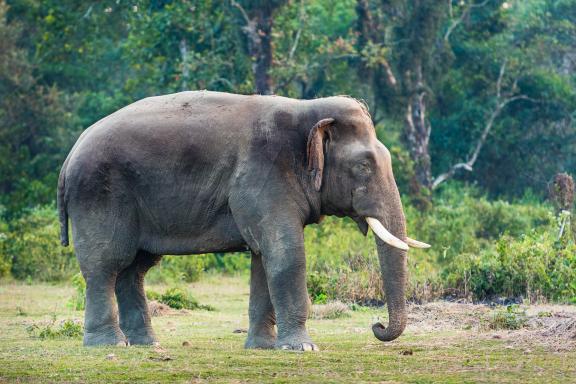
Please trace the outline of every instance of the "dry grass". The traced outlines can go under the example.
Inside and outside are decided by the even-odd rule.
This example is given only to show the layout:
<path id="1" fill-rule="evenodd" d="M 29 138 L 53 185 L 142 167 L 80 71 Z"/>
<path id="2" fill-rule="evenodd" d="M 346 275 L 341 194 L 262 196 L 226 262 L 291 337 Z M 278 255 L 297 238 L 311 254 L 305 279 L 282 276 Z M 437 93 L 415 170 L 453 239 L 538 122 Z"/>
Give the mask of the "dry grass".
<path id="1" fill-rule="evenodd" d="M 336 319 L 346 317 L 350 317 L 350 308 L 345 304 L 339 301 L 334 301 L 326 304 L 318 304 L 312 305 L 310 316 L 311 319 L 321 320 L 324 319 Z"/>

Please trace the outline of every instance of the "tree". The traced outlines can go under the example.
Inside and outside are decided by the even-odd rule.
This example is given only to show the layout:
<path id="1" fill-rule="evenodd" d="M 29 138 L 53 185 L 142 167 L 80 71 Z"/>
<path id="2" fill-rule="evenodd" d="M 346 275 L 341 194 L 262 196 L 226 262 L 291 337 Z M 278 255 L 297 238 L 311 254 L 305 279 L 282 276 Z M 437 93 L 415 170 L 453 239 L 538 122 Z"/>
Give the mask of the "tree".
<path id="1" fill-rule="evenodd" d="M 371 75 L 376 102 L 388 106 L 388 111 L 397 116 L 403 116 L 403 126 L 402 137 L 413 163 L 414 174 L 410 189 L 411 195 L 425 204 L 432 182 L 429 146 L 431 127 L 428 117 L 428 107 L 434 96 L 432 85 L 444 62 L 438 59 L 438 52 L 441 48 L 437 43 L 440 36 L 447 13 L 447 3 L 433 0 L 402 1 L 398 0 L 384 0 L 379 8 L 372 7 L 367 0 L 358 0 L 356 9 L 358 16 L 357 31 L 359 35 L 358 47 L 365 58 L 375 53 L 384 56 L 373 67 Z M 366 64 L 359 67 L 361 72 L 366 72 Z M 389 64 L 386 54 L 394 64 Z"/>
<path id="2" fill-rule="evenodd" d="M 234 0 L 231 0 L 232 5 L 236 7 L 239 11 L 245 24 L 242 28 L 246 38 L 249 54 L 252 60 L 252 68 L 255 84 L 255 93 L 267 95 L 275 92 L 270 74 L 273 58 L 272 30 L 274 22 L 274 13 L 288 1 L 284 0 L 254 0 L 238 2 Z"/>
<path id="3" fill-rule="evenodd" d="M 72 111 L 67 106 L 60 92 L 54 87 L 47 87 L 40 84 L 34 75 L 35 63 L 29 60 L 27 52 L 19 43 L 23 35 L 24 28 L 20 23 L 7 21 L 8 7 L 4 1 L 0 1 L 0 33 L 3 37 L 0 41 L 0 204 L 8 208 L 6 215 L 13 216 L 23 208 L 51 202 L 54 196 L 54 185 L 56 184 L 58 164 L 62 154 L 68 146 L 66 131 L 75 126 Z"/>

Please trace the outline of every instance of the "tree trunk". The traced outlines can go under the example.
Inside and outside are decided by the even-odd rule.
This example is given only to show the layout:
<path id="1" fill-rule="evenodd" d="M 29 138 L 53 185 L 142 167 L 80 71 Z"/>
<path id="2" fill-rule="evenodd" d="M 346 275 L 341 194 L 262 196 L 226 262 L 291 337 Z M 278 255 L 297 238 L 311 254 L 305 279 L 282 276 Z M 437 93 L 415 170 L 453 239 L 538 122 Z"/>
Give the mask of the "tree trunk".
<path id="1" fill-rule="evenodd" d="M 282 6 L 287 0 L 271 1 L 248 1 L 246 7 L 237 2 L 232 0 L 232 5 L 239 9 L 243 17 L 246 24 L 241 28 L 246 36 L 249 54 L 253 62 L 252 67 L 255 83 L 255 92 L 258 94 L 268 95 L 273 93 L 273 83 L 269 72 L 273 61 L 272 31 L 274 18 L 274 11 Z"/>
<path id="2" fill-rule="evenodd" d="M 272 54 L 271 35 L 273 22 L 272 11 L 269 7 L 264 7 L 257 11 L 256 20 L 256 33 L 258 36 L 257 42 L 252 45 L 250 53 L 253 59 L 253 70 L 255 81 L 255 89 L 258 94 L 268 95 L 273 93 L 272 82 L 269 72 L 272 64 Z"/>
<path id="3" fill-rule="evenodd" d="M 408 149 L 412 160 L 414 163 L 414 176 L 410 188 L 411 195 L 427 200 L 432 185 L 431 168 L 431 164 L 429 152 L 429 142 L 431 130 L 430 124 L 426 116 L 426 94 L 423 82 L 421 65 L 417 64 L 415 70 L 414 79 L 406 79 L 404 83 L 415 84 L 408 87 L 409 91 L 406 102 L 407 102 L 405 116 L 403 138 Z M 412 77 L 409 73 L 406 77 Z"/>

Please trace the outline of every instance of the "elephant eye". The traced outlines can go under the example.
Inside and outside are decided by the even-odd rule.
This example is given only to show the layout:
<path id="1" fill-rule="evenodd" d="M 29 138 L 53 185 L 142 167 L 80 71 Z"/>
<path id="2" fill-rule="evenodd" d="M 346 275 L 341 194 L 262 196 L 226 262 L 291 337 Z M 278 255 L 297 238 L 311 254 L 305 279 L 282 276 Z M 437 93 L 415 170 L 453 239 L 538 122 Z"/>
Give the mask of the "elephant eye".
<path id="1" fill-rule="evenodd" d="M 368 161 L 366 160 L 365 160 L 358 162 L 354 167 L 354 169 L 355 173 L 363 175 L 367 175 L 371 173 L 370 165 Z"/>

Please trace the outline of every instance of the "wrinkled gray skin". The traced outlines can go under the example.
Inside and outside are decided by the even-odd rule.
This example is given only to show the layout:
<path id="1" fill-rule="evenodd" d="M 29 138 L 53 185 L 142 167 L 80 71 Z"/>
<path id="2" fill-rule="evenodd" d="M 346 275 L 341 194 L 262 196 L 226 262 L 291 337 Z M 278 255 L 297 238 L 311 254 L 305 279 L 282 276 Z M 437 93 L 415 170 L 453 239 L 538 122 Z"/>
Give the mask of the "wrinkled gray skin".
<path id="1" fill-rule="evenodd" d="M 82 134 L 64 163 L 59 179 L 58 198 L 63 244 L 68 244 L 67 218 L 70 218 L 76 254 L 87 283 L 84 344 L 154 344 L 157 339 L 151 327 L 143 285 L 144 274 L 166 254 L 190 254 L 251 250 L 252 258 L 247 348 L 277 348 L 295 350 L 317 350 L 305 328 L 308 312 L 303 231 L 305 225 L 318 222 L 322 215 L 348 216 L 355 220 L 364 234 L 368 230 L 364 217 L 376 217 L 396 237 L 406 240 L 404 215 L 392 171 L 390 153 L 377 139 L 372 122 L 362 105 L 349 97 L 334 97 L 311 100 L 300 100 L 271 96 L 247 96 L 201 91 L 147 98 L 125 107 L 93 125 Z M 406 253 L 376 240 L 389 311 L 389 326 L 375 325 L 373 330 L 378 340 L 389 341 L 398 337 L 406 326 L 405 287 L 407 276 Z"/>

